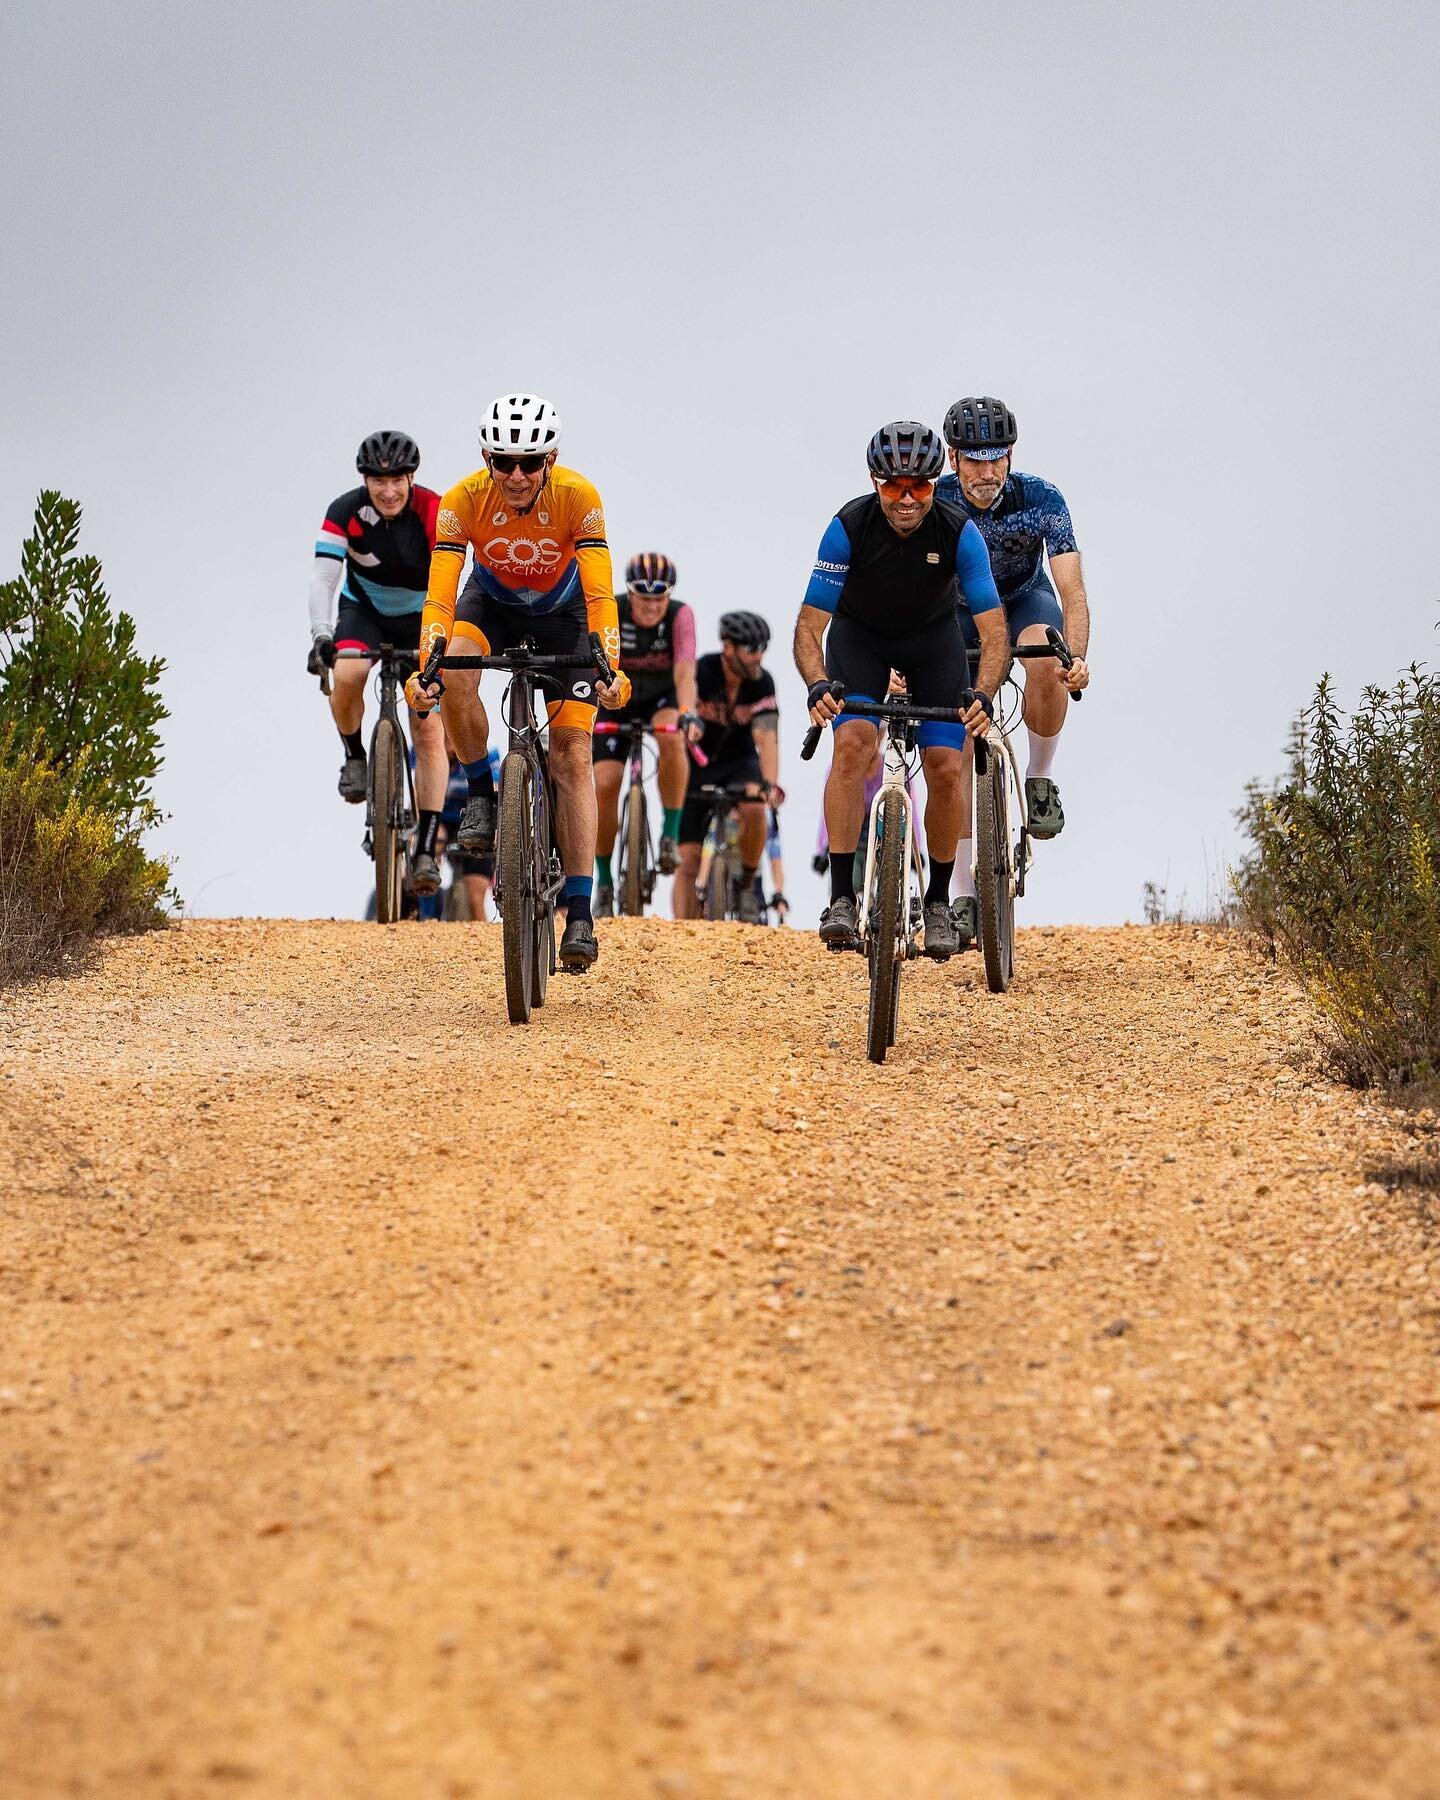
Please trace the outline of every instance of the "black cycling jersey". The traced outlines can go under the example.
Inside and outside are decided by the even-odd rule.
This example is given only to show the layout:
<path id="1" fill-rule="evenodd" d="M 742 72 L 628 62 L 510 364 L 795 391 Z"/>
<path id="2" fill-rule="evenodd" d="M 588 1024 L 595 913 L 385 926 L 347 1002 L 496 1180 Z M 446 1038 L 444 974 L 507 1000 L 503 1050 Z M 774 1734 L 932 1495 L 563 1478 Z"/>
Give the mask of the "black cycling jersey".
<path id="1" fill-rule="evenodd" d="M 620 631 L 621 665 L 630 678 L 636 699 L 643 701 L 673 690 L 675 662 L 695 661 L 695 628 L 693 615 L 687 603 L 671 597 L 658 623 L 652 626 L 641 626 L 632 619 L 629 592 L 620 592 L 616 597 Z"/>
<path id="2" fill-rule="evenodd" d="M 315 547 L 317 557 L 338 559 L 346 568 L 341 598 L 360 602 L 388 617 L 421 612 L 425 601 L 439 500 L 437 493 L 417 485 L 412 487 L 409 504 L 394 520 L 386 520 L 372 504 L 364 485 L 339 496 L 328 509 Z"/>
<path id="3" fill-rule="evenodd" d="M 778 713 L 775 682 L 768 670 L 762 669 L 756 678 L 742 678 L 733 701 L 728 698 L 722 652 L 713 652 L 699 658 L 696 665 L 698 712 L 705 725 L 700 746 L 709 763 L 728 763 L 747 757 L 753 746 L 752 722 L 758 715 Z"/>
<path id="4" fill-rule="evenodd" d="M 915 530 L 907 536 L 897 532 L 886 519 L 875 492 L 854 499 L 841 508 L 824 535 L 805 599 L 806 604 L 850 618 L 882 636 L 908 637 L 955 612 L 961 589 L 973 613 L 999 605 L 983 537 L 974 522 L 958 507 L 937 499 Z"/>

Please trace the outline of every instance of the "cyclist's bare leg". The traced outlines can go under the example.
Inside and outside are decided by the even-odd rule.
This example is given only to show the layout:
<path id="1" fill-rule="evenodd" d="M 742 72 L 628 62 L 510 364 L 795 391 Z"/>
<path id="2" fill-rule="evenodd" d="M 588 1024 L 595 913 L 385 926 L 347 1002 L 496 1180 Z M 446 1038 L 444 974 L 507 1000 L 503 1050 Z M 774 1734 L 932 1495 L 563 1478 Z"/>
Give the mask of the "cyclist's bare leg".
<path id="1" fill-rule="evenodd" d="M 662 805 L 667 809 L 677 809 L 683 806 L 688 782 L 689 760 L 683 738 L 678 735 L 663 735 L 656 738 L 658 753 L 657 783 Z M 665 708 L 656 712 L 651 723 L 657 726 L 674 726 L 678 720 L 678 709 Z"/>
<path id="2" fill-rule="evenodd" d="M 592 877 L 597 835 L 596 797 L 590 729 L 552 724 L 550 731 L 549 763 L 557 792 L 557 833 L 564 873 L 568 876 Z"/>
<path id="3" fill-rule="evenodd" d="M 363 723 L 365 688 L 374 665 L 369 661 L 346 656 L 337 660 L 332 675 L 331 711 L 338 730 L 342 735 L 347 736 L 361 729 Z"/>
<path id="4" fill-rule="evenodd" d="M 1022 717 L 1029 731 L 1045 738 L 1058 736 L 1066 720 L 1069 696 L 1061 680 L 1061 668 L 1057 659 L 1049 657 L 1028 660 L 1024 663 L 1025 677 Z M 1021 633 L 1018 641 L 1020 645 L 1046 644 L 1046 627 L 1037 624 L 1026 627 Z"/>
<path id="5" fill-rule="evenodd" d="M 484 876 L 467 874 L 462 878 L 473 921 L 481 921 L 487 918 L 487 899 L 492 887 L 491 879 Z"/>
<path id="6" fill-rule="evenodd" d="M 825 819 L 831 855 L 851 856 L 859 840 L 864 811 L 864 784 L 876 752 L 878 730 L 865 722 L 854 720 L 832 731 L 832 759 L 824 794 Z"/>
<path id="7" fill-rule="evenodd" d="M 472 669 L 444 670 L 445 694 L 443 704 L 444 727 L 457 756 L 462 763 L 478 762 L 488 754 L 489 740 L 488 717 L 479 693 L 481 671 Z M 457 635 L 453 648 L 456 654 L 474 655 L 478 653 L 480 646 Z"/>
<path id="8" fill-rule="evenodd" d="M 698 919 L 701 915 L 698 884 L 703 845 L 699 841 L 679 844 L 679 867 L 674 879 L 672 890 L 672 914 L 677 920 Z"/>
<path id="9" fill-rule="evenodd" d="M 927 791 L 924 821 L 927 845 L 932 859 L 944 862 L 953 861 L 965 814 L 962 806 L 964 754 L 960 748 L 933 744 L 922 751 L 923 767 Z"/>
<path id="10" fill-rule="evenodd" d="M 421 810 L 439 812 L 443 807 L 448 779 L 449 761 L 443 724 L 438 710 L 422 716 L 411 711 L 409 725 L 416 758 L 415 793 L 417 807 Z"/>
<path id="11" fill-rule="evenodd" d="M 596 850 L 599 856 L 610 856 L 613 852 L 618 826 L 618 811 L 620 791 L 628 769 L 628 762 L 618 759 L 595 762 L 594 768 L 594 783 L 597 812 Z"/>
<path id="12" fill-rule="evenodd" d="M 763 859 L 767 832 L 767 813 L 758 789 L 751 785 L 746 792 L 754 797 L 754 803 L 746 802 L 740 806 L 738 835 L 740 854 L 745 868 L 758 868 Z"/>

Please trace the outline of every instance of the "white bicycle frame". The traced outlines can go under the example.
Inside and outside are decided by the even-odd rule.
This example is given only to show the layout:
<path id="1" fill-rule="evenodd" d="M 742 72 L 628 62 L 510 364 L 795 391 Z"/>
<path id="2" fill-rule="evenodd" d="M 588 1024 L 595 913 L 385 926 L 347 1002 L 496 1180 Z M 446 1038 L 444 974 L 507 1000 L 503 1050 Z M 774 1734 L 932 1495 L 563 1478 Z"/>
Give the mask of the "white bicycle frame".
<path id="1" fill-rule="evenodd" d="M 1012 828 L 1007 845 L 1007 861 L 1009 865 L 1009 880 L 1012 895 L 1023 893 L 1024 878 L 1034 858 L 1028 832 L 1023 833 L 1025 853 L 1024 867 L 1017 870 L 1015 865 L 1014 840 L 1018 827 L 1015 820 L 1024 818 L 1024 788 L 1011 738 L 1002 723 L 997 719 L 992 722 L 986 742 L 992 754 L 1001 754 L 1010 772 L 1011 804 L 1007 811 L 1011 818 Z M 972 842 L 976 841 L 974 808 L 978 801 L 976 786 L 972 778 Z M 971 873 L 973 882 L 977 871 L 977 865 L 972 861 Z"/>
<path id="2" fill-rule="evenodd" d="M 914 827 L 914 807 L 907 783 L 908 767 L 902 741 L 887 731 L 882 782 L 871 803 L 862 896 L 858 914 L 858 929 L 862 944 L 868 944 L 870 901 L 872 892 L 878 839 L 878 822 L 883 796 L 890 791 L 898 791 L 903 802 L 905 821 L 905 864 L 912 872 L 923 891 L 923 870 Z M 913 929 L 907 895 L 902 910 L 907 945 Z"/>

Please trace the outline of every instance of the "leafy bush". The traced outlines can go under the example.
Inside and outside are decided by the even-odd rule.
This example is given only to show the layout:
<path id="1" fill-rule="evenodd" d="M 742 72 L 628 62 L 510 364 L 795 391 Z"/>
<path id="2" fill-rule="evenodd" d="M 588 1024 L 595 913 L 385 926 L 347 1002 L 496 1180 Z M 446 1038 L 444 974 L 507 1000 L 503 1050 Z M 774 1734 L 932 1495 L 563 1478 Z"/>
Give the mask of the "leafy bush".
<path id="1" fill-rule="evenodd" d="M 1340 712 L 1327 676 L 1291 734 L 1288 778 L 1271 788 L 1252 783 L 1239 816 L 1251 848 L 1235 874 L 1243 920 L 1267 949 L 1292 967 L 1333 1029 L 1333 1053 L 1338 1070 L 1357 1085 L 1431 1078 L 1440 1070 L 1440 679 L 1413 666 L 1391 690 L 1367 688 L 1353 716 Z"/>
<path id="2" fill-rule="evenodd" d="M 21 978 L 60 966 L 96 933 L 138 929 L 163 922 L 168 870 L 143 852 L 139 833 L 158 818 L 149 787 L 160 763 L 159 723 L 166 715 L 156 687 L 163 663 L 136 655 L 134 622 L 125 612 L 113 613 L 96 558 L 77 555 L 81 509 L 54 491 L 40 495 L 33 532 L 22 547 L 20 576 L 0 586 L 0 977 Z"/>

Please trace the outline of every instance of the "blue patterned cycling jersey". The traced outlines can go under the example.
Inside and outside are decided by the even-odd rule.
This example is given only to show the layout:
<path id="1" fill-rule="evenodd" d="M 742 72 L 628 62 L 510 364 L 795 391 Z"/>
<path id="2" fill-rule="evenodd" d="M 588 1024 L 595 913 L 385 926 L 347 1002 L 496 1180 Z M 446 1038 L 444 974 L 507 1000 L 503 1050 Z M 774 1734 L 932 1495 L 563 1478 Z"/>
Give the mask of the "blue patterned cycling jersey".
<path id="1" fill-rule="evenodd" d="M 995 581 L 1002 600 L 1008 599 L 1034 581 L 1043 569 L 1043 551 L 1052 556 L 1074 552 L 1078 549 L 1067 504 L 1057 487 L 1036 476 L 1011 472 L 996 502 L 985 512 L 971 506 L 965 498 L 957 476 L 949 473 L 937 483 L 936 497 L 960 508 L 978 527 L 985 540 Z"/>

